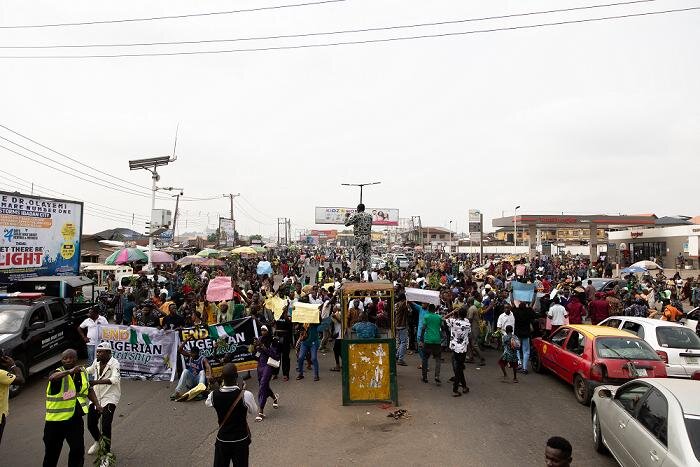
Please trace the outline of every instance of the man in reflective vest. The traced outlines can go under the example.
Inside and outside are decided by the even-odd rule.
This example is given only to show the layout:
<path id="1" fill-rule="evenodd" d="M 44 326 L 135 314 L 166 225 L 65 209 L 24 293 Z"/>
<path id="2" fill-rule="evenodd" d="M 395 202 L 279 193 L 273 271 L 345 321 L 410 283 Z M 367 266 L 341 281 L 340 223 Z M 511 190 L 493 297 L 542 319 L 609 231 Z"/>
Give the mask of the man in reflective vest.
<path id="1" fill-rule="evenodd" d="M 46 393 L 46 412 L 44 434 L 45 453 L 43 467 L 56 467 L 65 440 L 69 446 L 68 467 L 79 467 L 84 465 L 84 436 L 83 415 L 88 412 L 88 400 L 92 402 L 98 412 L 102 413 L 102 408 L 93 390 L 89 384 L 86 371 L 81 367 L 76 365 L 77 359 L 77 352 L 72 349 L 66 349 L 62 355 L 62 366 L 50 375 Z"/>

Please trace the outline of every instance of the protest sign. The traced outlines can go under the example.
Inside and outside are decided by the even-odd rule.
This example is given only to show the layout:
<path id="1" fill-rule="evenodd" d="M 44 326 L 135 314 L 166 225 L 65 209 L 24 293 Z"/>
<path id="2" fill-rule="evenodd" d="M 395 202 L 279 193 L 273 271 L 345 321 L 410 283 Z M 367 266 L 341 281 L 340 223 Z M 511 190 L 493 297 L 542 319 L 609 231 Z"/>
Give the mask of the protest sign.
<path id="1" fill-rule="evenodd" d="M 297 303 L 294 306 L 292 313 L 292 322 L 301 323 L 320 323 L 319 305 L 315 304 Z"/>
<path id="2" fill-rule="evenodd" d="M 233 289 L 231 283 L 231 277 L 225 276 L 218 276 L 211 279 L 207 287 L 206 298 L 209 302 L 214 302 L 227 301 L 233 299 Z"/>
<path id="3" fill-rule="evenodd" d="M 125 378 L 144 379 L 163 381 L 173 381 L 175 377 L 178 340 L 177 332 L 160 330 L 156 328 L 135 326 L 109 325 L 99 325 L 98 330 L 99 340 L 109 342 L 112 348 L 112 357 L 119 361 L 120 365 L 121 376 Z"/>
<path id="4" fill-rule="evenodd" d="M 535 284 L 526 284 L 516 281 L 511 282 L 513 293 L 513 300 L 517 301 L 529 303 L 533 300 L 535 292 Z"/>
<path id="5" fill-rule="evenodd" d="M 275 296 L 269 297 L 265 300 L 265 307 L 272 310 L 275 320 L 281 319 L 280 318 L 288 301 L 276 295 Z"/>
<path id="6" fill-rule="evenodd" d="M 255 321 L 251 316 L 236 320 L 211 326 L 185 328 L 179 331 L 180 340 L 185 343 L 184 347 L 185 351 L 197 346 L 200 350 L 200 355 L 206 357 L 212 368 L 214 376 L 220 376 L 223 364 L 228 362 L 235 363 L 239 372 L 257 368 L 257 362 L 253 345 L 255 340 L 258 336 L 258 330 Z"/>
<path id="7" fill-rule="evenodd" d="M 418 303 L 427 303 L 437 305 L 435 306 L 440 306 L 440 298 L 439 291 L 419 289 L 419 288 L 405 288 L 406 300 Z"/>

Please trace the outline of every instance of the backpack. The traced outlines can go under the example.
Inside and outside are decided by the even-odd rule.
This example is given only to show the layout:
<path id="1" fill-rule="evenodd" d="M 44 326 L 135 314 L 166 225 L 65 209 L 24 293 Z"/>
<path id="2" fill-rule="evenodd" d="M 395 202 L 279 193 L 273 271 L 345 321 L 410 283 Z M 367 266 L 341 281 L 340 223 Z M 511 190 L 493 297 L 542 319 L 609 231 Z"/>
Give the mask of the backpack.
<path id="1" fill-rule="evenodd" d="M 513 335 L 510 340 L 510 345 L 511 349 L 515 350 L 520 349 L 521 345 L 520 341 L 517 336 Z"/>

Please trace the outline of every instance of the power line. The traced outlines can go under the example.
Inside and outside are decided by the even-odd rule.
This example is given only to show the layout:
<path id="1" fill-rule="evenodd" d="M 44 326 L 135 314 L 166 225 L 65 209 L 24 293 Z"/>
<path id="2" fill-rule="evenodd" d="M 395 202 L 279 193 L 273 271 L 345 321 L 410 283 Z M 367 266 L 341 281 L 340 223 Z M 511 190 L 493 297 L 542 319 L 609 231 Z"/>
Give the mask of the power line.
<path id="1" fill-rule="evenodd" d="M 246 202 L 250 207 L 259 213 L 268 218 L 274 219 L 275 217 L 268 214 L 255 207 L 247 198 L 242 195 L 239 197 Z"/>
<path id="2" fill-rule="evenodd" d="M 223 15 L 281 9 L 325 4 L 341 2 L 346 0 L 324 0 L 319 1 L 271 6 L 243 9 L 224 11 L 219 11 L 198 13 L 175 15 L 138 18 L 129 18 L 109 20 L 103 20 L 63 23 L 35 24 L 31 25 L 12 25 L 0 26 L 0 29 L 20 29 L 77 26 L 104 24 L 127 23 L 166 20 Z"/>
<path id="3" fill-rule="evenodd" d="M 660 0 L 635 0 L 622 2 L 558 9 L 494 16 L 412 24 L 367 28 L 293 34 L 236 38 L 228 39 L 216 39 L 185 41 L 170 41 L 112 44 L 73 44 L 51 45 L 0 45 L 0 49 L 41 49 L 74 48 L 138 47 L 168 45 L 186 45 L 235 42 L 246 41 L 299 38 L 319 36 L 384 31 L 411 28 L 450 25 L 501 19 L 507 19 L 519 17 L 603 8 L 646 3 L 655 2 Z"/>
<path id="4" fill-rule="evenodd" d="M 51 59 L 118 58 L 167 56 L 194 55 L 208 55 L 234 53 L 259 52 L 304 49 L 350 45 L 359 45 L 395 42 L 409 40 L 459 36 L 507 31 L 523 30 L 572 24 L 577 24 L 659 15 L 700 10 L 700 7 L 689 7 L 687 8 L 675 9 L 592 18 L 525 25 L 456 32 L 427 34 L 411 36 L 403 36 L 391 38 L 371 39 L 329 43 L 263 47 L 243 49 L 234 49 L 199 51 L 165 52 L 118 54 L 65 55 L 6 56 L 0 56 L 0 59 Z"/>
<path id="5" fill-rule="evenodd" d="M 136 193 L 136 192 L 127 191 L 107 185 L 102 184 L 75 174 L 57 167 L 54 167 L 43 162 L 39 161 L 19 152 L 1 145 L 0 144 L 0 148 L 13 153 L 31 161 L 35 162 L 41 165 L 43 165 L 52 169 L 90 183 L 109 189 L 134 196 L 138 196 L 146 198 L 150 198 L 150 195 Z"/>
<path id="6" fill-rule="evenodd" d="M 10 176 L 8 177 L 0 175 L 3 178 L 14 181 L 19 180 L 25 183 L 25 186 L 30 187 L 33 185 L 48 192 L 53 193 L 78 201 L 82 201 L 87 204 L 91 204 L 116 211 L 145 220 L 149 220 L 149 217 L 141 215 L 131 212 L 118 209 L 113 207 L 90 201 L 83 200 L 76 196 L 55 190 L 28 180 L 6 171 L 0 169 L 0 172 Z"/>
<path id="7" fill-rule="evenodd" d="M 112 174 L 103 171 L 94 167 L 88 165 L 66 154 L 53 149 L 41 143 L 6 126 L 0 123 L 0 127 L 20 137 L 56 154 L 66 158 L 83 166 L 97 172 L 114 178 L 125 183 L 135 186 L 139 188 L 148 190 L 151 188 L 141 185 L 139 185 L 130 181 L 117 177 Z"/>

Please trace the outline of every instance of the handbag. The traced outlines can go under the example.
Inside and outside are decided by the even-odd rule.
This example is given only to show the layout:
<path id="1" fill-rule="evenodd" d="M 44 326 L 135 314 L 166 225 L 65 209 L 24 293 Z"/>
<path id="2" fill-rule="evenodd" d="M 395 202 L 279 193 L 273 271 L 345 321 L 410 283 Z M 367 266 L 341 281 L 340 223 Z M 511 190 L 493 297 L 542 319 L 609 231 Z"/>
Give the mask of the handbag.
<path id="1" fill-rule="evenodd" d="M 268 357 L 267 361 L 267 365 L 274 368 L 279 368 L 280 366 L 280 361 L 272 358 L 273 357 Z"/>

